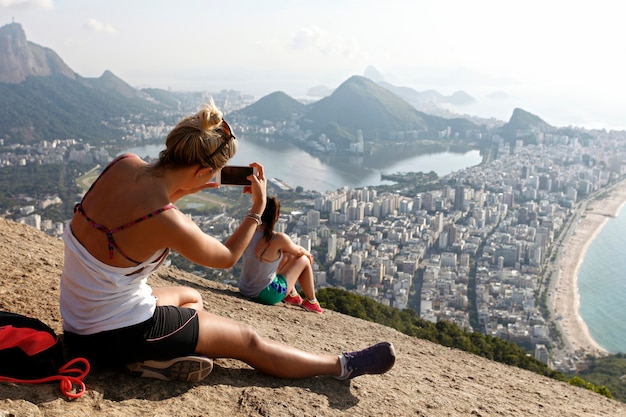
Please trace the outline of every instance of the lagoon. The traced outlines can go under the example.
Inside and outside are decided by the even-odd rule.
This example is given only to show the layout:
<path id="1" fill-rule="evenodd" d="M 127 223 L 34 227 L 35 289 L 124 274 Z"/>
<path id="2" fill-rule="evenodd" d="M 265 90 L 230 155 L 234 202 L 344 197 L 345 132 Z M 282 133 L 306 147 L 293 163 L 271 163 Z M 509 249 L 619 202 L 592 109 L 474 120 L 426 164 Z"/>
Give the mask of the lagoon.
<path id="1" fill-rule="evenodd" d="M 293 188 L 300 186 L 307 190 L 312 190 L 320 192 L 333 191 L 345 186 L 351 189 L 388 184 L 391 182 L 381 180 L 381 173 L 390 174 L 405 172 L 434 172 L 441 177 L 456 171 L 481 164 L 482 158 L 479 151 L 475 150 L 459 153 L 446 151 L 427 154 L 409 153 L 381 156 L 351 156 L 347 155 L 319 156 L 312 155 L 292 144 L 270 140 L 262 141 L 238 138 L 239 144 L 238 152 L 230 161 L 230 165 L 247 165 L 252 162 L 258 162 L 263 165 L 268 178 L 277 178 Z M 143 157 L 155 158 L 164 147 L 164 144 L 150 144 L 127 149 L 123 152 L 131 152 Z"/>

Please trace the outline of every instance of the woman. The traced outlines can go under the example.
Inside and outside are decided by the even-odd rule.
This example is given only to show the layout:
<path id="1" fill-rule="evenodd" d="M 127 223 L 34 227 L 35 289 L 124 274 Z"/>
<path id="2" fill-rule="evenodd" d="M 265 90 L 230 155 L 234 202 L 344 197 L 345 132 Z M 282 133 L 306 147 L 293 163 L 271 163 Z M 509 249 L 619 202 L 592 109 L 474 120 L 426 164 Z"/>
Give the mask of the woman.
<path id="1" fill-rule="evenodd" d="M 155 164 L 147 164 L 135 155 L 125 154 L 113 161 L 103 172 L 75 208 L 75 213 L 64 235 L 65 257 L 61 281 L 60 305 L 66 346 L 74 354 L 83 356 L 96 363 L 128 366 L 133 374 L 167 380 L 199 381 L 212 370 L 212 358 L 235 358 L 243 361 L 260 371 L 277 377 L 300 378 L 322 375 L 350 378 L 367 373 L 383 373 L 392 367 L 396 356 L 390 343 L 382 343 L 361 351 L 336 355 L 322 355 L 309 353 L 262 337 L 251 327 L 204 311 L 202 298 L 196 290 L 185 287 L 151 288 L 147 283 L 148 276 L 163 262 L 171 248 L 189 260 L 208 267 L 229 268 L 239 259 L 255 232 L 266 203 L 266 180 L 262 166 L 256 163 L 257 174 L 248 177 L 252 184 L 242 190 L 252 195 L 252 207 L 233 234 L 223 243 L 204 233 L 192 220 L 173 205 L 181 197 L 217 185 L 210 181 L 237 151 L 237 141 L 219 111 L 211 101 L 195 115 L 182 119 L 167 136 L 166 145 Z"/>
<path id="2" fill-rule="evenodd" d="M 267 197 L 265 209 L 261 217 L 261 223 L 243 254 L 241 275 L 238 284 L 241 293 L 246 296 L 260 303 L 272 305 L 282 301 L 300 306 L 309 311 L 321 314 L 323 310 L 315 298 L 314 280 L 312 268 L 313 256 L 302 247 L 294 243 L 286 234 L 274 231 L 274 226 L 280 215 L 280 201 L 275 197 Z M 307 299 L 302 299 L 295 289 L 296 281 L 302 288 Z"/>

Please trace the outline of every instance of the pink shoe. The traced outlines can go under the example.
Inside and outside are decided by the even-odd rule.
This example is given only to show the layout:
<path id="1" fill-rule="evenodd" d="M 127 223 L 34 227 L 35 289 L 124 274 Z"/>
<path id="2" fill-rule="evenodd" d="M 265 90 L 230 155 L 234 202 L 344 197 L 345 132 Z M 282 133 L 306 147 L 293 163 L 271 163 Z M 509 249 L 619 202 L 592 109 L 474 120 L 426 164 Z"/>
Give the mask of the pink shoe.
<path id="1" fill-rule="evenodd" d="M 322 314 L 323 310 L 317 301 L 313 302 L 312 302 L 308 299 L 304 300 L 304 301 L 301 306 L 308 311 L 313 312 L 318 314 Z"/>
<path id="2" fill-rule="evenodd" d="M 301 306 L 303 304 L 303 300 L 300 295 L 296 293 L 296 295 L 295 296 L 287 295 L 283 300 L 283 302 L 294 305 L 299 306 Z"/>

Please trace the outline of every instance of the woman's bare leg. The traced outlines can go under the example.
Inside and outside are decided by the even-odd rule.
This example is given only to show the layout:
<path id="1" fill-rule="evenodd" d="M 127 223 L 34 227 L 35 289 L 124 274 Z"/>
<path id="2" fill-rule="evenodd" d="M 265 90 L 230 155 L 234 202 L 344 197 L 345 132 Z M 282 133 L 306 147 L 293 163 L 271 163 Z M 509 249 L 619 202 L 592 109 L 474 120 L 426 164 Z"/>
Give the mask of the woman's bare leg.
<path id="1" fill-rule="evenodd" d="M 284 251 L 283 256 L 283 257 L 281 260 L 277 269 L 277 271 L 279 271 L 283 270 L 288 263 L 294 259 L 295 259 L 295 256 L 289 253 L 285 253 Z"/>
<path id="2" fill-rule="evenodd" d="M 212 358 L 231 358 L 241 360 L 259 371 L 272 376 L 284 378 L 303 378 L 324 375 L 341 376 L 341 365 L 338 355 L 323 355 L 310 353 L 260 336 L 251 326 L 203 311 L 199 311 L 199 340 L 196 349 L 196 353 Z"/>
<path id="3" fill-rule="evenodd" d="M 157 299 L 157 306 L 169 305 L 190 308 L 197 310 L 203 310 L 203 304 L 201 294 L 197 291 L 189 287 L 179 286 L 175 286 L 173 287 L 163 287 L 153 288 L 152 293 Z"/>
<path id="4" fill-rule="evenodd" d="M 301 256 L 299 257 L 293 257 L 280 269 L 277 272 L 285 277 L 287 282 L 287 293 L 290 294 L 294 287 L 297 281 L 300 285 L 305 295 L 308 299 L 313 300 L 316 298 L 315 293 L 313 271 L 309 259 L 305 256 Z"/>
<path id="5" fill-rule="evenodd" d="M 287 288 L 287 294 L 292 294 L 295 290 L 295 283 L 297 282 L 298 278 L 300 272 L 294 270 L 292 274 L 287 273 L 292 269 L 291 266 L 296 259 L 296 257 L 288 253 L 284 253 L 283 257 L 277 269 L 276 273 L 282 275 L 286 278 Z"/>

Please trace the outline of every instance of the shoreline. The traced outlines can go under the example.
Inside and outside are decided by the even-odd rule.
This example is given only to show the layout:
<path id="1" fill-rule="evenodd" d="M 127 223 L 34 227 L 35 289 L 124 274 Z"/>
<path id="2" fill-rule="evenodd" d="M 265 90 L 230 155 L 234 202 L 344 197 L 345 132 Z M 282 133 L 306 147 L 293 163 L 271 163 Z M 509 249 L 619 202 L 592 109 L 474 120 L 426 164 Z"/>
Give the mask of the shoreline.
<path id="1" fill-rule="evenodd" d="M 616 217 L 622 207 L 626 202 L 626 178 L 600 191 L 605 194 L 583 203 L 575 209 L 574 218 L 558 251 L 556 266 L 556 280 L 549 285 L 554 294 L 548 304 L 555 323 L 561 332 L 565 348 L 569 351 L 598 356 L 604 356 L 610 353 L 593 339 L 586 324 L 580 315 L 580 295 L 578 289 L 578 272 L 589 246 L 607 223 L 610 218 Z"/>

